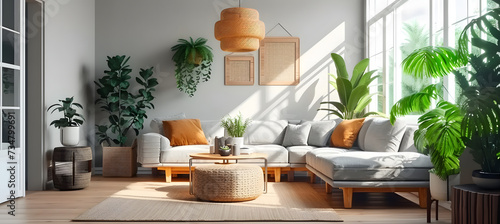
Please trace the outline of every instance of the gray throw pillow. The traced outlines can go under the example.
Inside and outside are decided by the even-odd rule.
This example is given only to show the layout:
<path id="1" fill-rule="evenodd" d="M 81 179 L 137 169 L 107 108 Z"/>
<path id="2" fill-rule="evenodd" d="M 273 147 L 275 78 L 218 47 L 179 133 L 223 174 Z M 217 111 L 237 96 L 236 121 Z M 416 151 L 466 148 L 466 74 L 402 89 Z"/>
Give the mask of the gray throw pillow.
<path id="1" fill-rule="evenodd" d="M 302 124 L 310 124 L 311 126 L 308 139 L 308 145 L 310 145 L 320 147 L 325 147 L 329 145 L 330 138 L 333 131 L 336 126 L 340 121 L 337 124 L 337 120 L 327 120 L 325 121 L 307 121 Z"/>
<path id="2" fill-rule="evenodd" d="M 406 129 L 406 125 L 404 121 L 398 118 L 392 126 L 389 119 L 377 117 L 370 117 L 366 118 L 360 131 L 358 135 L 358 139 L 359 147 L 363 150 L 367 151 L 384 152 L 398 152 L 404 134 Z"/>
<path id="3" fill-rule="evenodd" d="M 283 142 L 283 146 L 287 147 L 288 146 L 307 146 L 309 133 L 311 129 L 311 125 L 310 124 L 306 124 L 300 125 L 289 124 L 286 129 L 286 130 Z"/>

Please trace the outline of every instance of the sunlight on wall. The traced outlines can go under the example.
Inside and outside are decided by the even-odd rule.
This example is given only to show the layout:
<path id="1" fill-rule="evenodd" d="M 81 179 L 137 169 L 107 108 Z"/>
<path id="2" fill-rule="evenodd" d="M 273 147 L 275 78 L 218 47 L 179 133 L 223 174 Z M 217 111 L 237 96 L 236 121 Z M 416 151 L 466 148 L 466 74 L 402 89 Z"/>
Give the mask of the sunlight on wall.
<path id="1" fill-rule="evenodd" d="M 345 48 L 345 23 L 341 23 L 333 30 L 326 35 L 310 48 L 302 53 L 300 59 L 300 84 L 296 86 L 263 86 L 233 109 L 229 114 L 236 114 L 240 112 L 245 116 L 256 120 L 291 119 L 325 119 L 326 112 L 315 112 L 319 107 L 319 102 L 327 100 L 339 100 L 329 98 L 329 94 L 331 90 L 328 81 L 328 73 L 335 73 L 335 67 L 331 59 L 330 54 L 334 52 L 342 54 Z M 297 117 L 296 110 L 302 111 L 306 110 L 311 117 Z"/>

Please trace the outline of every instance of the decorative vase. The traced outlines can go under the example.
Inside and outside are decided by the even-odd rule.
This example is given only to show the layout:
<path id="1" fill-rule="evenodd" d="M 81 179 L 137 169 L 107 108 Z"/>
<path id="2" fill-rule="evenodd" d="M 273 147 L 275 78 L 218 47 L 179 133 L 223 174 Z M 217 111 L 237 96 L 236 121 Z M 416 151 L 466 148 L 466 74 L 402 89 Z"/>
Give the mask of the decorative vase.
<path id="1" fill-rule="evenodd" d="M 80 127 L 76 126 L 72 126 L 74 127 L 64 127 L 60 129 L 60 140 L 62 145 L 65 146 L 74 146 L 78 145 L 79 141 L 79 131 Z"/>
<path id="2" fill-rule="evenodd" d="M 239 156 L 240 154 L 240 146 L 237 144 L 233 144 L 232 147 L 232 152 L 233 156 Z"/>
<path id="3" fill-rule="evenodd" d="M 472 179 L 474 184 L 475 184 L 479 187 L 485 189 L 500 189 L 500 173 L 494 173 L 484 172 L 481 170 L 474 170 L 472 174 Z"/>
<path id="4" fill-rule="evenodd" d="M 223 156 L 229 156 L 231 152 L 231 150 L 219 150 L 220 155 Z"/>
<path id="5" fill-rule="evenodd" d="M 226 140 L 226 144 L 230 144 L 233 145 L 237 144 L 240 148 L 244 147 L 244 137 L 230 137 Z"/>
<path id="6" fill-rule="evenodd" d="M 459 174 L 453 175 L 448 176 L 447 180 L 443 180 L 433 173 L 430 173 L 430 191 L 432 198 L 442 201 L 450 201 L 452 196 L 452 187 L 455 185 L 459 185 L 460 183 L 460 176 Z"/>

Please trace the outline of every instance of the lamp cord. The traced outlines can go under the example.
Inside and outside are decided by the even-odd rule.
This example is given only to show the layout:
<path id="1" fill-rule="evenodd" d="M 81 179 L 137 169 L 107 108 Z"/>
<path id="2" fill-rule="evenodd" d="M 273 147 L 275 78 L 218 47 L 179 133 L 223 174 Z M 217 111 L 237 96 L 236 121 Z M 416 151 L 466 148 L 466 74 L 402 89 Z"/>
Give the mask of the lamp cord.
<path id="1" fill-rule="evenodd" d="M 241 0 L 239 0 L 239 7 L 241 7 Z"/>
<path id="2" fill-rule="evenodd" d="M 278 26 L 278 25 L 282 27 L 281 28 L 287 32 L 290 37 L 294 37 L 293 36 L 281 23 L 276 24 L 271 30 L 270 30 L 264 35 L 267 36 L 267 34 L 268 34 Z"/>

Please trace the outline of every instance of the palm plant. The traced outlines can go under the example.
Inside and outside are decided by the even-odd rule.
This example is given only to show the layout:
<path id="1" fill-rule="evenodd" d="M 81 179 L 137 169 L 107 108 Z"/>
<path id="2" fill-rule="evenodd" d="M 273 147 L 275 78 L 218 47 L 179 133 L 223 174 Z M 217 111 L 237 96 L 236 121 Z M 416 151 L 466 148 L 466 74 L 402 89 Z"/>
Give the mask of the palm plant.
<path id="1" fill-rule="evenodd" d="M 329 74 L 333 80 L 329 82 L 337 92 L 340 100 L 340 102 L 334 101 L 321 102 L 320 104 L 327 104 L 332 105 L 334 109 L 326 108 L 317 109 L 328 111 L 328 115 L 332 114 L 344 119 L 349 119 L 362 118 L 371 115 L 381 115 L 377 112 L 365 112 L 365 109 L 372 99 L 370 98 L 377 93 L 369 94 L 369 85 L 380 76 L 374 74 L 376 70 L 365 72 L 365 71 L 369 64 L 369 59 L 363 59 L 354 67 L 351 79 L 349 79 L 349 75 L 347 71 L 344 59 L 339 54 L 332 53 L 331 56 L 336 66 L 337 76 L 333 74 Z"/>
<path id="2" fill-rule="evenodd" d="M 446 179 L 450 174 L 458 174 L 460 170 L 458 158 L 462 153 L 467 145 L 470 149 L 475 161 L 482 165 L 482 169 L 489 172 L 493 171 L 500 172 L 500 161 L 496 155 L 500 152 L 498 141 L 499 137 L 500 111 L 499 105 L 500 99 L 500 56 L 500 31 L 497 26 L 500 21 L 500 8 L 497 8 L 471 21 L 464 29 L 460 35 L 457 49 L 445 47 L 438 47 L 428 46 L 415 51 L 404 60 L 402 65 L 405 72 L 419 78 L 441 78 L 453 72 L 458 84 L 462 90 L 463 102 L 456 104 L 445 101 L 439 94 L 441 85 L 435 84 L 426 87 L 419 92 L 403 98 L 394 105 L 391 110 L 391 122 L 395 121 L 396 116 L 406 115 L 412 112 L 426 112 L 418 120 L 419 126 L 414 136 L 417 149 L 424 153 L 429 153 L 434 166 L 433 172 L 442 179 Z M 482 52 L 477 55 L 469 53 L 468 44 L 481 50 L 474 52 Z M 466 73 L 458 69 L 468 64 L 471 66 L 472 70 Z M 489 41 L 481 38 L 483 34 L 496 41 Z M 437 101 L 436 107 L 430 110 L 433 101 Z"/>
<path id="3" fill-rule="evenodd" d="M 211 64 L 213 60 L 212 48 L 210 46 L 206 45 L 207 39 L 201 38 L 196 39 L 194 42 L 190 36 L 190 40 L 180 39 L 177 41 L 180 43 L 172 47 L 171 50 L 175 52 L 172 58 L 176 66 L 175 75 L 177 82 L 177 88 L 181 91 L 187 93 L 191 98 L 197 90 L 197 85 L 201 82 L 205 82 L 210 79 L 211 71 Z"/>

